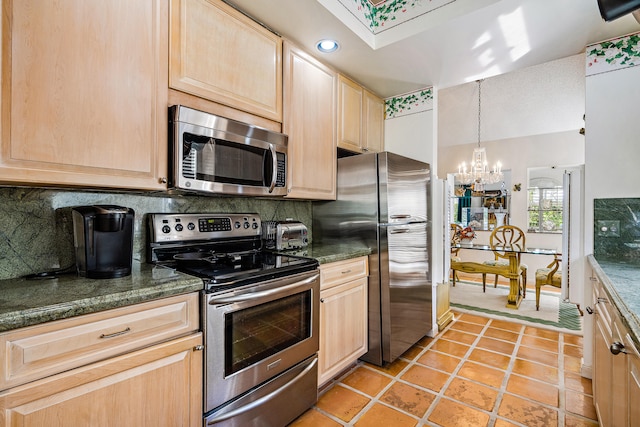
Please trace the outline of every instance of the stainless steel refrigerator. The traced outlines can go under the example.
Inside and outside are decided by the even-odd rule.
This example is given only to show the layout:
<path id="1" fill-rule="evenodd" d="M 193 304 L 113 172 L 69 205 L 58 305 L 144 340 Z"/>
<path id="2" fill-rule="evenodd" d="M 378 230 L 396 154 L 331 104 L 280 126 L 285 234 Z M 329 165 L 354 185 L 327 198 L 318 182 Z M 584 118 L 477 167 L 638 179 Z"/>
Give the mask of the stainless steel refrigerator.
<path id="1" fill-rule="evenodd" d="M 356 155 L 338 159 L 337 201 L 313 202 L 313 243 L 326 244 L 361 243 L 373 249 L 369 259 L 369 351 L 361 359 L 379 365 L 393 361 L 432 330 L 432 290 L 429 247 L 431 242 L 431 221 L 429 213 L 430 195 L 430 168 L 428 164 L 391 153 L 385 152 Z"/>

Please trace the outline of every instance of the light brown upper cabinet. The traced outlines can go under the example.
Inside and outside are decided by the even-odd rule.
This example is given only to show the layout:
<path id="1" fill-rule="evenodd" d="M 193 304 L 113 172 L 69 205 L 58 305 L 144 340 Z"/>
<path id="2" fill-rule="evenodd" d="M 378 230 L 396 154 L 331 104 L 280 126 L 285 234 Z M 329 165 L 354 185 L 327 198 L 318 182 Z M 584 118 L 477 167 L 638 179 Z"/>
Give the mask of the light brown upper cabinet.
<path id="1" fill-rule="evenodd" d="M 226 4 L 219 0 L 171 0 L 170 19 L 170 46 L 169 87 L 181 91 L 282 123 L 282 42 L 281 38 Z"/>
<path id="2" fill-rule="evenodd" d="M 18 184 L 149 189 L 166 189 L 167 147 L 167 85 L 168 41 L 167 2 L 162 0 L 116 0 L 104 1 L 66 0 L 62 2 L 43 1 L 36 3 L 18 0 L 2 0 L 2 125 L 0 153 L 0 183 Z"/>
<path id="3" fill-rule="evenodd" d="M 289 136 L 288 147 L 288 197 L 308 199 L 336 199 L 336 109 L 337 74 L 304 52 L 285 41 L 284 46 L 284 111 L 283 132 Z"/>
<path id="4" fill-rule="evenodd" d="M 380 152 L 384 151 L 384 125 L 385 105 L 384 100 L 367 90 L 364 90 L 364 106 L 363 143 L 363 150 L 369 152 Z"/>
<path id="5" fill-rule="evenodd" d="M 378 152 L 383 151 L 384 101 L 357 83 L 342 75 L 339 75 L 338 92 L 338 136 L 337 147 L 354 152 Z"/>

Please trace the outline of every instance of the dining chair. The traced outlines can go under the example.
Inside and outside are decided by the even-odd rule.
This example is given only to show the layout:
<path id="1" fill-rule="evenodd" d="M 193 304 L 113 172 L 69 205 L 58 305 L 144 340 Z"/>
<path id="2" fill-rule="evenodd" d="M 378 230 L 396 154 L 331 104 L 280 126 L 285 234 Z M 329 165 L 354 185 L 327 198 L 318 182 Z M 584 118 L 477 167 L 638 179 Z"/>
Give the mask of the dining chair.
<path id="1" fill-rule="evenodd" d="M 462 260 L 458 255 L 460 248 L 454 247 L 460 243 L 460 232 L 462 228 L 459 224 L 451 223 L 450 226 L 450 240 L 451 252 L 450 254 L 452 266 L 454 262 L 459 262 Z M 453 286 L 455 286 L 456 280 L 459 280 L 456 270 L 452 267 L 451 270 L 453 278 Z"/>
<path id="2" fill-rule="evenodd" d="M 498 276 L 503 276 L 508 278 L 510 273 L 510 257 L 514 255 L 512 251 L 516 251 L 516 256 L 521 278 L 521 285 L 523 297 L 526 297 L 526 291 L 527 265 L 521 262 L 521 255 L 519 251 L 524 251 L 526 248 L 525 240 L 526 241 L 525 233 L 518 227 L 511 225 L 504 225 L 495 228 L 491 234 L 489 240 L 489 245 L 494 254 L 494 260 L 484 261 L 483 264 L 492 267 L 491 274 L 495 274 L 494 287 L 497 287 L 498 280 Z M 486 285 L 486 273 L 483 273 L 483 290 Z M 499 268 L 496 271 L 495 267 Z"/>
<path id="3" fill-rule="evenodd" d="M 539 311 L 541 286 L 552 286 L 557 288 L 561 288 L 562 274 L 560 269 L 561 263 L 561 259 L 556 255 L 551 263 L 545 268 L 536 269 L 536 310 Z"/>

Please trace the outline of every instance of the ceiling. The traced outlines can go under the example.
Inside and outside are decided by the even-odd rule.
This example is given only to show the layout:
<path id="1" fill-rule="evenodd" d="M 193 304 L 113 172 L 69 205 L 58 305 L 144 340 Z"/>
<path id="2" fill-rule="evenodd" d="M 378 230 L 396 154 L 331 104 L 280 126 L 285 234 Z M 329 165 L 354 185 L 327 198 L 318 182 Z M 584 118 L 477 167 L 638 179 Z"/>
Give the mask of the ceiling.
<path id="1" fill-rule="evenodd" d="M 430 86 L 442 88 L 496 75 L 582 53 L 587 45 L 619 36 L 640 31 L 640 25 L 630 14 L 611 22 L 606 22 L 600 17 L 597 0 L 374 0 L 380 6 L 389 3 L 405 5 L 405 10 L 434 2 L 442 4 L 433 10 L 399 24 L 392 28 L 371 30 L 348 10 L 349 3 L 360 3 L 366 0 L 224 0 L 318 58 L 385 98 L 403 94 Z M 316 43 L 323 38 L 333 38 L 339 41 L 341 48 L 332 54 L 321 54 L 315 50 Z"/>

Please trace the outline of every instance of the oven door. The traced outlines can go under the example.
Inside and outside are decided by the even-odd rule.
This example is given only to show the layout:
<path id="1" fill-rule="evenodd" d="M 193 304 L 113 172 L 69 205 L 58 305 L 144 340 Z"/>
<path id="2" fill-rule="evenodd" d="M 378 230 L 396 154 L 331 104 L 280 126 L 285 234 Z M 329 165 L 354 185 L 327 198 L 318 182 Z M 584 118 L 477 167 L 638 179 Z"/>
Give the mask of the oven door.
<path id="1" fill-rule="evenodd" d="M 263 383 L 317 353 L 319 346 L 318 330 L 319 318 L 319 272 L 313 271 L 277 279 L 219 293 L 205 294 L 203 312 L 206 318 L 204 323 L 205 341 L 205 413 Z"/>
<path id="2" fill-rule="evenodd" d="M 173 158 L 170 174 L 171 179 L 170 186 L 180 189 L 199 192 L 257 196 L 264 195 L 275 196 L 286 195 L 286 174 L 287 136 L 180 106 L 174 107 L 172 126 L 171 154 Z"/>

